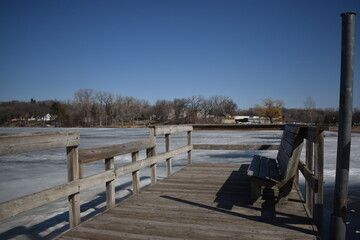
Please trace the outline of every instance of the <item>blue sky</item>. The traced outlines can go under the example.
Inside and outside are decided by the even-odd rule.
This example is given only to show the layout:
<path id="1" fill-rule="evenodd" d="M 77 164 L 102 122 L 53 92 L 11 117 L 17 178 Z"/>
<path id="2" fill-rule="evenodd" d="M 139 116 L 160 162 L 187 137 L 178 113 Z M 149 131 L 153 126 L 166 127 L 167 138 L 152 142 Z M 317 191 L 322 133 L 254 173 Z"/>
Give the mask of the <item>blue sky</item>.
<path id="1" fill-rule="evenodd" d="M 319 108 L 338 107 L 339 97 L 341 38 L 341 13 L 349 11 L 360 12 L 360 0 L 301 1 L 289 0 L 249 0 L 245 1 L 215 0 L 120 1 L 65 0 L 59 1 L 34 1 L 2 0 L 0 4 L 0 101 L 21 100 L 28 101 L 32 98 L 38 100 L 72 100 L 76 90 L 87 88 L 149 100 L 151 104 L 160 99 L 186 98 L 195 95 L 205 96 L 224 95 L 231 97 L 241 110 L 251 107 L 267 98 L 284 100 L 286 108 L 303 107 L 307 96 L 312 96 Z M 354 107 L 360 107 L 359 55 L 360 30 L 358 22 L 356 32 L 356 60 L 354 90 Z"/>

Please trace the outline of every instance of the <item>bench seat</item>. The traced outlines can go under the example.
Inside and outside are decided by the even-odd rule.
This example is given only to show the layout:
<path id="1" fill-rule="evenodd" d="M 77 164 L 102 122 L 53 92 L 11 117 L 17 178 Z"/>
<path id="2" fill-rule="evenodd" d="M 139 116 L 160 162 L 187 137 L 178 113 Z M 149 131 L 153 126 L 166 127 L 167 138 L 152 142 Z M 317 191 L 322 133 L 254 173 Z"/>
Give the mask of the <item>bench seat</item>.
<path id="1" fill-rule="evenodd" d="M 251 163 L 248 169 L 248 175 L 252 177 L 256 177 L 267 180 L 272 181 L 275 183 L 280 183 L 281 181 L 281 177 L 279 169 L 277 163 L 276 159 L 269 158 L 258 155 L 255 155 L 253 158 Z"/>
<path id="2" fill-rule="evenodd" d="M 276 159 L 255 155 L 248 169 L 247 174 L 250 178 L 251 188 L 251 198 L 254 203 L 261 195 L 262 188 L 278 189 L 279 191 L 278 201 L 282 198 L 286 197 L 290 192 L 293 184 L 294 179 L 297 169 L 303 143 L 303 137 L 300 125 L 285 125 L 279 149 Z"/>

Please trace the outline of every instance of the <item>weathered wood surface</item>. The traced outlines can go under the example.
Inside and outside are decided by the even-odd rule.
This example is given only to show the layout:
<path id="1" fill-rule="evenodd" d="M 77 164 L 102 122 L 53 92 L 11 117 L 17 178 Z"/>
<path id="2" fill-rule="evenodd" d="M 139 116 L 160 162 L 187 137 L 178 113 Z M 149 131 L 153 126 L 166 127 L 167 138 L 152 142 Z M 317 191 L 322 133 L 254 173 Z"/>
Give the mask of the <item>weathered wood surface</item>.
<path id="1" fill-rule="evenodd" d="M 155 147 L 155 142 L 151 139 L 145 139 L 147 140 L 142 140 L 130 142 L 122 144 L 113 145 L 109 146 L 94 148 L 83 149 L 79 149 L 79 158 L 81 163 L 86 163 L 98 160 L 110 158 L 116 156 L 134 152 L 151 148 Z"/>
<path id="2" fill-rule="evenodd" d="M 106 195 L 107 205 L 106 203 L 107 209 L 108 209 L 114 206 L 115 204 L 115 180 L 111 180 L 111 181 L 106 182 Z M 105 171 L 107 171 L 111 170 L 115 168 L 114 163 L 114 157 L 110 158 L 105 159 Z"/>
<path id="3" fill-rule="evenodd" d="M 126 174 L 135 172 L 149 166 L 152 166 L 157 163 L 173 157 L 179 154 L 188 152 L 188 151 L 192 150 L 192 146 L 185 146 L 162 154 L 153 156 L 140 161 L 136 161 L 120 167 L 115 168 L 90 176 L 80 179 L 76 175 L 78 165 L 72 166 L 77 161 L 70 161 L 71 171 L 69 171 L 69 180 L 73 179 L 73 181 L 35 193 L 12 200 L 6 202 L 0 203 L 0 220 L 8 218 L 29 210 L 43 205 L 70 195 L 71 205 L 76 215 L 75 225 L 79 219 L 79 210 L 77 205 L 79 198 L 79 192 L 99 184 L 110 182 Z M 74 157 L 74 153 L 70 151 L 69 159 Z"/>
<path id="4" fill-rule="evenodd" d="M 60 240 L 73 239 L 198 239 L 316 239 L 317 233 L 316 229 L 311 223 L 307 214 L 303 201 L 294 187 L 287 201 L 274 205 L 274 195 L 272 191 L 265 192 L 263 198 L 254 205 L 250 205 L 250 187 L 246 173 L 248 165 L 232 164 L 194 164 L 187 167 L 177 172 L 170 177 L 154 185 L 105 212 L 56 238 Z"/>
<path id="5" fill-rule="evenodd" d="M 49 189 L 12 200 L 0 203 L 0 220 L 2 220 L 14 216 L 18 214 L 43 205 L 48 203 L 68 196 L 69 195 L 77 193 L 79 190 L 79 183 L 76 181 L 64 184 Z"/>
<path id="6" fill-rule="evenodd" d="M 1 203 L 0 204 L 0 220 L 8 218 L 29 210 L 46 204 L 68 196 L 77 194 L 79 192 L 102 183 L 108 182 L 113 180 L 116 178 L 115 173 L 115 168 L 104 172 L 80 179 L 75 180 L 64 184 L 31 194 L 11 200 Z M 122 175 L 124 174 L 122 171 Z M 127 172 L 130 173 L 131 171 Z"/>
<path id="7" fill-rule="evenodd" d="M 283 124 L 251 124 L 247 125 L 243 124 L 194 124 L 193 127 L 194 131 L 199 130 L 241 130 L 245 131 L 254 130 L 281 130 L 285 127 L 284 126 Z"/>
<path id="8" fill-rule="evenodd" d="M 192 125 L 166 125 L 162 126 L 153 126 L 155 131 L 154 132 L 155 136 L 161 135 L 170 134 L 176 133 L 183 132 L 193 131 L 193 129 Z"/>
<path id="9" fill-rule="evenodd" d="M 34 151 L 47 150 L 49 149 L 76 146 L 80 145 L 80 132 L 77 130 L 64 130 L 60 131 L 36 132 L 21 133 L 9 134 L 0 134 L 0 155 L 15 154 Z"/>
<path id="10" fill-rule="evenodd" d="M 312 190 L 308 193 L 310 194 L 315 191 L 315 188 L 317 188 L 318 181 L 313 174 L 313 172 L 309 169 L 307 165 L 301 161 L 299 161 L 298 167 L 302 174 L 306 180 L 307 185 L 306 186 Z"/>
<path id="11" fill-rule="evenodd" d="M 68 182 L 71 182 L 79 179 L 79 170 L 78 147 L 76 146 L 74 147 L 67 147 L 67 162 L 68 168 L 67 166 L 68 174 Z M 81 222 L 80 217 L 80 191 L 68 196 L 69 212 L 69 216 L 70 226 L 73 227 L 77 226 Z"/>
<path id="12" fill-rule="evenodd" d="M 192 131 L 188 131 L 187 134 L 187 141 L 188 145 L 190 145 L 191 147 L 192 143 Z M 191 164 L 192 162 L 192 150 L 188 151 L 188 164 Z"/>
<path id="13" fill-rule="evenodd" d="M 141 170 L 137 170 L 132 172 L 133 186 L 133 194 L 136 194 L 140 192 L 140 175 L 139 171 Z M 132 161 L 133 163 L 139 161 L 139 152 L 136 152 L 132 153 Z"/>
<path id="14" fill-rule="evenodd" d="M 305 132 L 304 135 L 305 138 L 314 143 L 315 143 L 319 141 L 319 137 L 322 132 L 325 131 L 329 130 L 329 127 L 323 126 L 311 126 L 307 127 Z"/>
<path id="15" fill-rule="evenodd" d="M 299 125 L 285 125 L 278 153 L 276 160 L 255 155 L 253 158 L 248 171 L 248 176 L 250 176 L 251 184 L 251 196 L 255 202 L 260 195 L 262 186 L 279 190 L 281 194 L 278 195 L 278 200 L 287 196 L 289 193 L 292 187 L 298 171 L 298 164 L 303 144 L 303 134 L 300 132 L 301 128 Z"/>
<path id="16" fill-rule="evenodd" d="M 314 169 L 315 177 L 318 181 L 316 192 L 314 192 L 314 206 L 315 206 L 313 215 L 315 216 L 315 222 L 320 229 L 321 231 L 322 229 L 323 215 L 324 193 L 324 175 L 323 177 L 324 169 L 324 132 L 320 132 L 317 138 L 318 141 L 316 143 L 316 148 L 314 152 L 314 160 L 315 164 Z"/>
<path id="17" fill-rule="evenodd" d="M 172 160 L 173 159 L 170 158 L 166 159 L 167 171 L 167 176 L 170 176 L 172 173 Z M 166 152 L 169 152 L 171 148 L 171 135 L 169 134 L 165 134 L 166 146 Z"/>

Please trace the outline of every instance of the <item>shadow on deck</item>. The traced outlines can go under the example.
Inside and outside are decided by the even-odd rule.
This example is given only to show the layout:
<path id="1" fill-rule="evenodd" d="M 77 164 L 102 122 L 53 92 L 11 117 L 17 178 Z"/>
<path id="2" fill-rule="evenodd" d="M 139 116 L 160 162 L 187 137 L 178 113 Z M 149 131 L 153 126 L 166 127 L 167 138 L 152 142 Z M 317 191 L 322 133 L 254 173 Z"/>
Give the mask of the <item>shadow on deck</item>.
<path id="1" fill-rule="evenodd" d="M 192 164 L 177 172 L 170 177 L 150 187 L 113 208 L 95 217 L 62 235 L 56 239 L 192 239 L 297 239 L 317 239 L 317 232 L 306 212 L 304 204 L 297 190 L 293 188 L 288 201 L 275 204 L 275 193 L 271 190 L 265 191 L 261 199 L 254 204 L 250 203 L 250 186 L 246 172 L 248 165 L 232 164 Z"/>

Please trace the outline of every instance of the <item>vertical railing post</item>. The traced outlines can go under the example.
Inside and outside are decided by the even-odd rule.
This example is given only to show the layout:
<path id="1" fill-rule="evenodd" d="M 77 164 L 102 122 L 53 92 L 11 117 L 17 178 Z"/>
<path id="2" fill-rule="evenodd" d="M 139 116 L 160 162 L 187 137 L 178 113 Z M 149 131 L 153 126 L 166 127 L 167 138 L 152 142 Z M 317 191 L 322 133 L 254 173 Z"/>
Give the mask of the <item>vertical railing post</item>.
<path id="1" fill-rule="evenodd" d="M 294 182 L 298 187 L 299 185 L 299 168 L 297 168 L 295 174 L 294 178 Z"/>
<path id="2" fill-rule="evenodd" d="M 139 170 L 132 172 L 133 184 L 133 194 L 136 194 L 140 192 L 140 181 Z M 132 162 L 137 162 L 139 159 L 139 151 L 135 152 L 133 152 L 132 155 Z"/>
<path id="3" fill-rule="evenodd" d="M 109 209 L 115 205 L 115 180 L 111 180 L 111 181 L 106 182 L 106 205 L 107 209 Z M 109 158 L 105 159 L 105 169 L 106 171 L 114 169 L 114 157 Z"/>
<path id="4" fill-rule="evenodd" d="M 315 165 L 314 167 L 315 177 L 317 180 L 317 188 L 315 193 L 314 194 L 314 204 L 315 206 L 313 216 L 315 216 L 316 223 L 318 228 L 319 232 L 322 233 L 323 215 L 323 205 L 324 201 L 323 196 L 323 188 L 324 182 L 323 178 L 324 164 L 324 134 L 322 130 L 316 130 L 316 139 L 314 155 L 315 156 L 314 161 Z"/>
<path id="5" fill-rule="evenodd" d="M 84 171 L 83 169 L 84 167 L 83 168 L 84 165 L 80 160 L 79 165 L 79 177 L 81 180 L 84 176 L 84 172 L 83 174 Z"/>
<path id="6" fill-rule="evenodd" d="M 190 147 L 192 144 L 192 131 L 188 131 L 187 134 L 187 143 Z M 189 150 L 188 153 L 188 164 L 191 164 L 192 162 L 192 150 Z"/>
<path id="7" fill-rule="evenodd" d="M 306 141 L 306 165 L 311 172 L 313 173 L 314 167 L 314 145 L 308 138 Z M 305 195 L 306 203 L 307 207 L 313 217 L 313 191 L 314 191 L 313 187 L 310 183 L 306 181 L 305 188 L 306 193 L 305 191 L 306 197 Z"/>
<path id="8" fill-rule="evenodd" d="M 153 148 L 147 149 L 147 157 L 155 156 L 156 154 L 156 141 L 155 128 L 151 128 L 150 131 L 150 138 L 154 144 L 155 146 Z M 157 164 L 155 163 L 150 166 L 151 172 L 151 183 L 152 185 L 156 183 L 157 181 Z"/>
<path id="9" fill-rule="evenodd" d="M 68 181 L 70 182 L 79 179 L 79 163 L 78 146 L 73 146 L 71 147 L 67 147 L 67 154 L 68 176 Z M 81 220 L 80 219 L 80 192 L 76 193 L 68 196 L 69 212 L 69 218 L 70 228 L 73 228 L 80 224 Z"/>
<path id="10" fill-rule="evenodd" d="M 167 176 L 170 176 L 172 173 L 172 160 L 173 159 L 170 158 L 166 159 L 167 172 Z M 171 148 L 171 135 L 169 134 L 165 134 L 166 146 L 166 152 L 169 152 Z"/>

